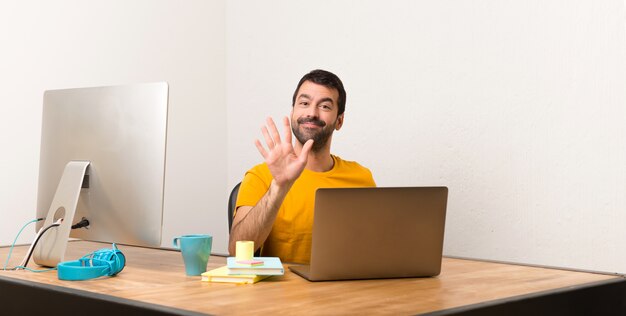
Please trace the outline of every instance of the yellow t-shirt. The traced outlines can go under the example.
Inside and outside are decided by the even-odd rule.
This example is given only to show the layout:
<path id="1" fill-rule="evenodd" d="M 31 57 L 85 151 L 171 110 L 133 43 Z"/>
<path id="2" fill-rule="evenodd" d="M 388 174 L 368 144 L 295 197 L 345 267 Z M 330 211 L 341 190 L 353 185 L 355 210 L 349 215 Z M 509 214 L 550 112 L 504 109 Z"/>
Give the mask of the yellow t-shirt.
<path id="1" fill-rule="evenodd" d="M 356 187 L 367 187 L 376 186 L 370 170 L 355 162 L 343 160 L 337 156 L 331 155 L 335 162 L 332 170 L 325 172 L 316 172 L 305 169 L 301 175 L 296 181 L 286 196 L 279 210 L 271 231 L 262 248 L 261 256 L 278 256 L 283 262 L 309 263 L 310 259 L 312 230 L 315 194 L 317 188 Z M 267 165 L 263 163 L 252 168 L 246 173 L 239 190 L 236 206 L 255 206 L 267 191 L 273 178 Z"/>

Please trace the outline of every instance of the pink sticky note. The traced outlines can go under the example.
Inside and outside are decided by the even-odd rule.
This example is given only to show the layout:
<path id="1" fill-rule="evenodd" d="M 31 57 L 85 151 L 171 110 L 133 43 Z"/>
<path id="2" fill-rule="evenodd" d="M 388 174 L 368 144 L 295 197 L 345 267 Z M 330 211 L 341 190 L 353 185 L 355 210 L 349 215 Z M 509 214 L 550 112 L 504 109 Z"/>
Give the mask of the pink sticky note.
<path id="1" fill-rule="evenodd" d="M 263 265 L 263 261 L 261 260 L 239 260 L 241 261 L 236 261 L 236 263 L 241 264 L 250 265 L 254 266 L 255 265 Z"/>

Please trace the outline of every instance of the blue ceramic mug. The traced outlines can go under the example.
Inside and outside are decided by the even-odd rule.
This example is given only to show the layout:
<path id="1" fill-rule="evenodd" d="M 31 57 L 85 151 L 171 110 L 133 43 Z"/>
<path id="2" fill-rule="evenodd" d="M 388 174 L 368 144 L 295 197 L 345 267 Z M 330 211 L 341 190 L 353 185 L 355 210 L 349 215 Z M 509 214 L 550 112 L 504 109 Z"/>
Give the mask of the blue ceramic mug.
<path id="1" fill-rule="evenodd" d="M 173 239 L 173 246 L 181 251 L 184 261 L 186 274 L 190 276 L 197 276 L 206 271 L 208 260 L 209 259 L 212 247 L 212 236 L 199 234 L 197 235 L 184 235 Z"/>

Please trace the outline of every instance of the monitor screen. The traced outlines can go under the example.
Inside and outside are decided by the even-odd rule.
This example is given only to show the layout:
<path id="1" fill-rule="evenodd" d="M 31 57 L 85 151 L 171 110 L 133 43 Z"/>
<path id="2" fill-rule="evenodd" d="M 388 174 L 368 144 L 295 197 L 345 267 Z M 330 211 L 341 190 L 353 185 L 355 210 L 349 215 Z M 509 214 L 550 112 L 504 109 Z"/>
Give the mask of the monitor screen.
<path id="1" fill-rule="evenodd" d="M 168 84 L 162 82 L 116 86 L 55 90 L 49 90 L 44 93 L 37 212 L 37 218 L 47 217 L 44 224 L 39 223 L 38 229 L 64 216 L 62 226 L 45 233 L 34 252 L 34 261 L 41 265 L 54 266 L 64 255 L 50 255 L 50 252 L 64 252 L 67 235 L 61 228 L 65 225 L 71 237 L 87 240 L 156 247 L 161 245 L 166 148 L 168 93 Z M 71 175 L 69 162 L 84 162 L 85 175 Z M 89 228 L 69 229 L 70 225 L 78 222 L 85 217 L 89 222 Z M 54 202 L 66 192 L 76 191 L 78 201 L 74 202 L 71 194 L 61 202 Z M 69 211 L 76 204 L 74 213 Z"/>

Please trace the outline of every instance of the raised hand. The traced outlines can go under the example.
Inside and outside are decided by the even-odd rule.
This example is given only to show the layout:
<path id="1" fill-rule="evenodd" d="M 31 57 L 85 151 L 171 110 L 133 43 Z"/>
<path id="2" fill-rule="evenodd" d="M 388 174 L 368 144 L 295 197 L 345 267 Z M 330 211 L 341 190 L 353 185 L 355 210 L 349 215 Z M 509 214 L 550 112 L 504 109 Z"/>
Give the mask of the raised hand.
<path id="1" fill-rule="evenodd" d="M 292 142 L 290 123 L 288 118 L 284 116 L 283 123 L 284 142 L 282 141 L 277 128 L 272 118 L 267 117 L 267 125 L 261 128 L 267 146 L 267 150 L 259 140 L 255 140 L 255 144 L 261 155 L 263 156 L 276 183 L 280 187 L 292 185 L 305 168 L 308 158 L 308 154 L 313 144 L 313 140 L 308 140 L 303 146 L 299 154 L 295 152 Z"/>

